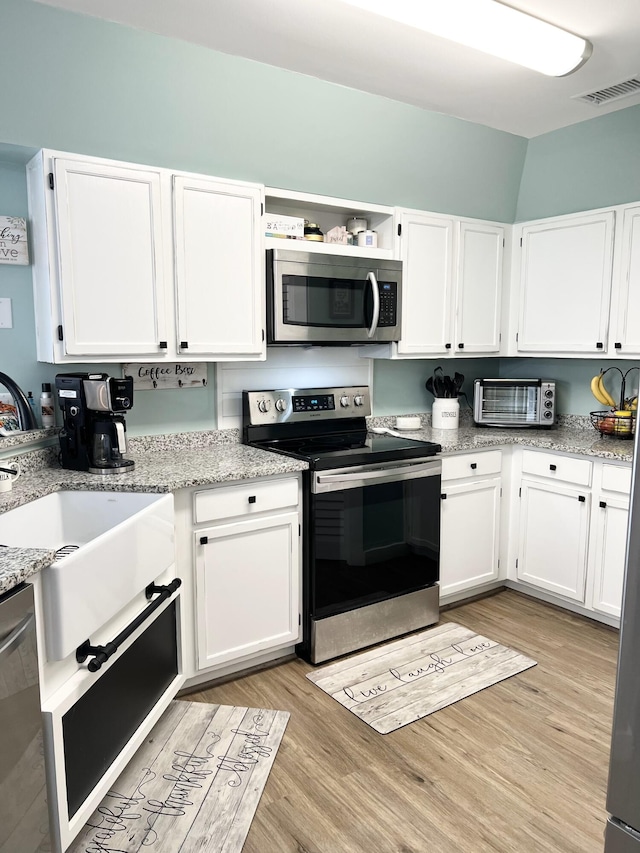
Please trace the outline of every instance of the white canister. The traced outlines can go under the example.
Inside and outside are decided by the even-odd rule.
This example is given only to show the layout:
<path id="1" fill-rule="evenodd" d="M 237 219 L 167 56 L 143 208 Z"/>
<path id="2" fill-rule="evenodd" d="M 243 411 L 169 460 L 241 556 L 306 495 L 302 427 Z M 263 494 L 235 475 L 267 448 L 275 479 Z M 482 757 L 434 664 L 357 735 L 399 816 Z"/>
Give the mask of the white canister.
<path id="1" fill-rule="evenodd" d="M 364 231 L 360 231 L 357 235 L 357 243 L 359 247 L 377 248 L 377 232 L 370 230 L 366 230 Z"/>
<path id="2" fill-rule="evenodd" d="M 436 429 L 457 429 L 459 425 L 459 402 L 457 398 L 435 398 L 432 407 L 432 427 Z"/>
<path id="3" fill-rule="evenodd" d="M 362 218 L 358 217 L 352 217 L 347 220 L 347 226 L 346 224 L 347 231 L 351 233 L 355 238 L 359 232 L 368 230 L 368 223 L 367 219 Z"/>
<path id="4" fill-rule="evenodd" d="M 0 492 L 7 492 L 12 489 L 13 481 L 17 479 L 20 475 L 20 471 L 19 466 L 13 467 L 10 469 L 0 464 Z"/>

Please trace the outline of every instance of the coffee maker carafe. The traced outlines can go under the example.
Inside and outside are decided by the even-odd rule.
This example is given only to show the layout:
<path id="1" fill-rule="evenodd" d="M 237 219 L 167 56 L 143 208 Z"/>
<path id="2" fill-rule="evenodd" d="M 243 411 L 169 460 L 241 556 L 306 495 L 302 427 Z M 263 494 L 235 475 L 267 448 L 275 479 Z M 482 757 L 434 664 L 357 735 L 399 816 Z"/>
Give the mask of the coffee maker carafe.
<path id="1" fill-rule="evenodd" d="M 123 413 L 131 409 L 133 400 L 133 377 L 116 378 L 104 374 L 70 373 L 56 375 L 56 389 L 59 403 L 63 416 L 63 428 L 60 434 L 61 458 L 61 467 L 101 474 L 124 473 L 133 469 L 135 463 L 126 457 L 126 426 Z"/>

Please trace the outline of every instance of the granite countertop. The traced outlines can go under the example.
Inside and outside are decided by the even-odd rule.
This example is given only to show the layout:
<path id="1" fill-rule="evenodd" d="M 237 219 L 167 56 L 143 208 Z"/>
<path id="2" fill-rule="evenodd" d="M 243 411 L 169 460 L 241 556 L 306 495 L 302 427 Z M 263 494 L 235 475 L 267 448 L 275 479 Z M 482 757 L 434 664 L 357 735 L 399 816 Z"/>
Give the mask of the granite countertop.
<path id="1" fill-rule="evenodd" d="M 15 483 L 10 492 L 0 494 L 0 513 L 9 510 L 56 491 L 64 490 L 123 491 L 162 493 L 195 486 L 202 486 L 296 472 L 307 469 L 308 465 L 303 461 L 264 451 L 238 443 L 227 442 L 207 446 L 181 447 L 176 450 L 141 450 L 128 454 L 136 463 L 133 472 L 105 478 L 89 473 L 76 472 L 50 467 L 23 474 Z M 0 547 L 0 595 L 25 580 L 31 575 L 50 564 L 54 552 L 37 549 L 7 548 Z"/>
<path id="2" fill-rule="evenodd" d="M 551 429 L 505 429 L 482 427 L 467 425 L 455 430 L 441 430 L 425 426 L 421 430 L 396 432 L 404 437 L 438 442 L 442 447 L 442 453 L 448 453 L 466 451 L 516 444 L 521 446 L 566 453 L 572 453 L 622 462 L 632 462 L 634 441 L 601 436 L 594 428 L 577 428 L 573 426 L 562 426 Z M 394 430 L 395 418 L 375 418 L 375 425 L 384 426 Z"/>
<path id="3" fill-rule="evenodd" d="M 132 473 L 103 478 L 87 473 L 70 471 L 51 466 L 25 470 L 10 492 L 0 494 L 0 513 L 59 490 L 128 491 L 163 493 L 195 486 L 203 486 L 296 472 L 308 469 L 306 462 L 240 444 L 238 430 L 226 430 L 224 436 L 217 435 L 212 442 L 198 434 L 132 440 L 130 457 L 137 463 Z M 468 423 L 455 430 L 436 430 L 427 425 L 422 414 L 423 427 L 419 430 L 399 433 L 404 437 L 438 442 L 444 454 L 517 444 L 528 447 L 628 462 L 633 458 L 633 442 L 601 436 L 593 429 L 568 424 L 550 430 L 479 428 Z M 0 548 L 0 595 L 25 580 L 31 575 L 50 564 L 54 552 L 40 549 Z M 395 417 L 376 417 L 369 420 L 370 425 L 394 429 Z"/>

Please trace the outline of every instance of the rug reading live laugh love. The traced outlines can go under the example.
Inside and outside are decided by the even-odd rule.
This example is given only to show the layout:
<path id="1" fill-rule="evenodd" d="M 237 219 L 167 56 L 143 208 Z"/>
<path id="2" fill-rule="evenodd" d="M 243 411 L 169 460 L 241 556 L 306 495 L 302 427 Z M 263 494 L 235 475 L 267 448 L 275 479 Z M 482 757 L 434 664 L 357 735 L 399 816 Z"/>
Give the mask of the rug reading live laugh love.
<path id="1" fill-rule="evenodd" d="M 225 853 L 240 853 L 289 718 L 289 712 L 216 705 L 174 700 L 71 846 L 68 853 L 96 853 L 101 850 L 122 853 Z"/>
<path id="2" fill-rule="evenodd" d="M 535 661 L 455 623 L 444 623 L 439 626 L 332 664 L 307 674 L 309 679 L 377 731 L 386 734 L 424 717 L 496 683 L 536 665 Z"/>

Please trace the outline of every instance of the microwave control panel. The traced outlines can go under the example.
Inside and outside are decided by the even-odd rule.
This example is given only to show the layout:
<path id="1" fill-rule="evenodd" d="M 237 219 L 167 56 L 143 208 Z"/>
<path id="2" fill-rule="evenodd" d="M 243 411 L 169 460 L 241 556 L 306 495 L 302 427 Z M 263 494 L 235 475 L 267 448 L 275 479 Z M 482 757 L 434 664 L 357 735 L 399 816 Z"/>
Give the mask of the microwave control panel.
<path id="1" fill-rule="evenodd" d="M 393 282 L 379 282 L 380 308 L 378 327 L 392 327 L 397 325 L 397 283 Z"/>

